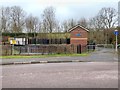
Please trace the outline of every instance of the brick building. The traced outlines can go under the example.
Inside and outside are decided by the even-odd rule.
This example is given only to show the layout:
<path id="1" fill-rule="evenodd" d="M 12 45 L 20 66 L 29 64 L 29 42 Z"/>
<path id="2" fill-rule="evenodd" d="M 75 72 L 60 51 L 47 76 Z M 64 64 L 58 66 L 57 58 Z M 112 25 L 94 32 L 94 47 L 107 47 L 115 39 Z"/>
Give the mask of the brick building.
<path id="1" fill-rule="evenodd" d="M 70 38 L 70 44 L 73 45 L 74 45 L 74 52 L 76 53 L 80 53 L 86 51 L 88 42 L 88 34 L 89 30 L 79 25 L 77 25 L 75 26 L 70 29 L 69 28 Z"/>
<path id="2" fill-rule="evenodd" d="M 20 54 L 21 53 L 40 53 L 44 54 L 49 53 L 81 53 L 86 51 L 87 50 L 88 34 L 89 30 L 79 25 L 77 25 L 75 26 L 68 30 L 70 31 L 66 33 L 58 33 L 46 34 L 46 37 L 43 37 L 42 33 L 37 33 L 41 35 L 37 35 L 42 37 L 39 37 L 35 38 L 29 37 L 27 41 L 27 38 L 25 42 L 25 36 L 24 38 L 14 37 L 16 38 L 12 37 L 16 40 L 16 43 L 14 47 L 16 51 Z M 4 46 L 3 51 L 4 49 L 3 55 L 11 55 L 12 51 L 11 50 L 13 49 L 9 48 L 12 47 L 9 45 L 10 47 L 6 46 Z M 7 41 L 7 37 L 6 39 L 4 38 L 3 42 Z M 7 50 L 10 53 L 6 53 Z M 26 44 L 24 43 L 27 42 Z M 55 37 L 56 36 L 58 37 Z M 19 46 L 20 45 L 22 46 Z"/>
<path id="3" fill-rule="evenodd" d="M 88 37 L 88 32 L 89 30 L 79 25 L 77 25 L 75 26 L 70 29 L 69 28 L 70 36 L 70 44 L 79 45 L 79 44 L 82 45 L 87 45 Z"/>

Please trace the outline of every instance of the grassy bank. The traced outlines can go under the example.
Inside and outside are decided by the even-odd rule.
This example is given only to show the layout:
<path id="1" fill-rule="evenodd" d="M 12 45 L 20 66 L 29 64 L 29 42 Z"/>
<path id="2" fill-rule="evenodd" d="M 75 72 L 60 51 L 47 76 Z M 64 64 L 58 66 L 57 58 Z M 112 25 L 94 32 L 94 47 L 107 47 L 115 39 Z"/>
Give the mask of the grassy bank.
<path id="1" fill-rule="evenodd" d="M 88 54 L 89 53 L 85 53 L 81 54 L 56 54 L 42 55 L 18 55 L 4 56 L 0 56 L 1 59 L 5 59 L 18 58 L 42 58 L 53 57 L 57 57 L 70 56 L 72 57 L 77 56 L 87 56 Z"/>

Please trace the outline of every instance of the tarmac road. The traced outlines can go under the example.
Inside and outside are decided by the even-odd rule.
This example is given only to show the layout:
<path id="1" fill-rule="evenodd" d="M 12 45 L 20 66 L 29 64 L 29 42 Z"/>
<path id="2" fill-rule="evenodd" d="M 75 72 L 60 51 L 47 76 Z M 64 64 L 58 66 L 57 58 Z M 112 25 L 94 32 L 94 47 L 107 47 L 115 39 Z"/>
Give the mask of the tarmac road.
<path id="1" fill-rule="evenodd" d="M 80 62 L 76 63 L 56 63 L 38 64 L 33 64 L 15 65 L 3 65 L 2 68 L 3 73 L 1 77 L 2 77 L 2 87 L 5 88 L 118 88 L 118 62 Z"/>

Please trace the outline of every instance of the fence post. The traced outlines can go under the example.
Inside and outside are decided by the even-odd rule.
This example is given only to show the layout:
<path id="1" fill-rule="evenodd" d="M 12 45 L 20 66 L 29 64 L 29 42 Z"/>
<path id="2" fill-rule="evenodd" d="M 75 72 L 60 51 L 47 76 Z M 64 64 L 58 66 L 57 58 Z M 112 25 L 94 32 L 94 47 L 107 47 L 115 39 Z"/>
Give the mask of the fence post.
<path id="1" fill-rule="evenodd" d="M 74 53 L 74 46 L 75 45 L 71 44 L 72 53 Z"/>
<path id="2" fill-rule="evenodd" d="M 12 55 L 14 55 L 14 44 L 12 44 Z"/>
<path id="3" fill-rule="evenodd" d="M 21 54 L 21 47 L 20 45 L 20 50 L 19 54 Z"/>
<path id="4" fill-rule="evenodd" d="M 30 52 L 30 48 L 28 43 L 27 48 L 28 56 Z"/>
<path id="5" fill-rule="evenodd" d="M 89 48 L 89 44 L 87 44 L 87 47 L 89 53 L 90 46 Z"/>
<path id="6" fill-rule="evenodd" d="M 95 49 L 95 43 L 93 43 L 93 52 Z"/>
<path id="7" fill-rule="evenodd" d="M 65 55 L 67 50 L 66 46 L 65 45 L 64 49 Z"/>
<path id="8" fill-rule="evenodd" d="M 82 45 L 80 43 L 80 55 L 82 52 Z"/>

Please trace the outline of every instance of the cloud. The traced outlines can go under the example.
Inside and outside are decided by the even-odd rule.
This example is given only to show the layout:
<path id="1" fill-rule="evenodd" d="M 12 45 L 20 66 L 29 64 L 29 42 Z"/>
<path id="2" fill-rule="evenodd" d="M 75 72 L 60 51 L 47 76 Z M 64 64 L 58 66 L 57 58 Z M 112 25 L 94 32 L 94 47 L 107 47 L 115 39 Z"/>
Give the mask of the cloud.
<path id="1" fill-rule="evenodd" d="M 12 6 L 16 5 L 21 7 L 22 8 L 29 14 L 31 13 L 36 16 L 40 17 L 43 11 L 46 7 L 53 6 L 56 10 L 56 16 L 59 20 L 63 20 L 67 19 L 72 18 L 80 19 L 82 17 L 89 18 L 95 16 L 102 7 L 112 7 L 116 9 L 117 9 L 117 5 L 119 0 L 0 0 L 0 6 Z"/>

